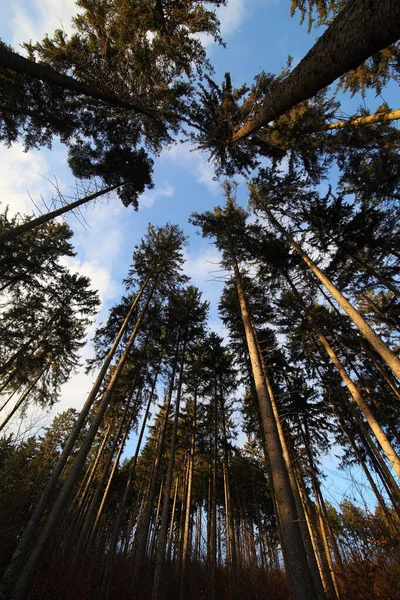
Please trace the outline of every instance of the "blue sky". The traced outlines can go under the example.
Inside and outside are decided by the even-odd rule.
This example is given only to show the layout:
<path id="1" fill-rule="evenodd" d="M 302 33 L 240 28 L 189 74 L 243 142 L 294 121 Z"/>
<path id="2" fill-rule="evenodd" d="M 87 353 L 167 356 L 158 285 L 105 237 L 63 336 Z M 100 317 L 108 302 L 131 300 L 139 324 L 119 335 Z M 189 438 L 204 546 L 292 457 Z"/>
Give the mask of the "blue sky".
<path id="1" fill-rule="evenodd" d="M 70 268 L 91 277 L 94 288 L 99 290 L 103 305 L 98 320 L 106 319 L 108 307 L 119 300 L 122 291 L 121 281 L 127 272 L 134 245 L 140 240 L 149 222 L 160 225 L 168 221 L 180 224 L 190 238 L 185 271 L 211 304 L 210 326 L 222 335 L 224 330 L 218 319 L 216 307 L 223 283 L 212 281 L 212 271 L 218 269 L 218 253 L 210 243 L 196 234 L 194 227 L 188 224 L 188 217 L 192 212 L 210 209 L 223 201 L 220 184 L 213 179 L 213 170 L 205 155 L 194 151 L 186 144 L 178 144 L 166 150 L 155 161 L 154 176 L 155 188 L 141 196 L 139 212 L 124 208 L 116 197 L 111 197 L 108 202 L 94 204 L 84 212 L 88 224 L 85 228 L 73 215 L 66 218 L 74 232 L 74 244 L 78 252 L 77 257 L 67 261 Z M 219 82 L 226 71 L 231 71 L 233 86 L 252 82 L 254 76 L 262 70 L 278 73 L 285 66 L 288 55 L 292 55 L 295 65 L 315 43 L 316 31 L 308 35 L 306 24 L 299 25 L 300 15 L 289 16 L 290 0 L 228 0 L 228 6 L 219 10 L 223 37 L 227 45 L 226 49 L 207 42 L 210 59 L 215 68 L 214 79 Z M 48 180 L 57 181 L 60 189 L 67 196 L 75 197 L 76 183 L 69 173 L 63 147 L 56 143 L 51 151 L 43 150 L 24 153 L 19 143 L 8 149 L 0 146 L 0 203 L 9 205 L 11 212 L 31 213 L 34 209 L 30 196 L 39 204 L 43 201 L 49 204 L 54 187 Z M 17 49 L 22 41 L 39 40 L 61 26 L 68 31 L 71 17 L 76 11 L 73 0 L 16 0 L 0 5 L 0 38 Z M 90 388 L 93 377 L 87 376 L 80 370 L 63 389 L 63 397 L 53 413 L 71 406 L 78 408 L 82 405 Z M 361 101 L 343 98 L 345 112 L 353 111 Z M 240 181 L 238 196 L 241 203 L 246 204 L 246 192 L 244 182 Z M 370 97 L 369 108 L 373 111 L 382 99 Z M 334 468 L 335 460 L 333 456 L 328 459 L 327 468 Z M 394 89 L 386 97 L 389 102 L 395 95 Z M 91 351 L 88 344 L 83 356 L 89 356 Z M 35 412 L 31 420 L 40 419 Z M 339 485 L 330 479 L 330 486 Z"/>

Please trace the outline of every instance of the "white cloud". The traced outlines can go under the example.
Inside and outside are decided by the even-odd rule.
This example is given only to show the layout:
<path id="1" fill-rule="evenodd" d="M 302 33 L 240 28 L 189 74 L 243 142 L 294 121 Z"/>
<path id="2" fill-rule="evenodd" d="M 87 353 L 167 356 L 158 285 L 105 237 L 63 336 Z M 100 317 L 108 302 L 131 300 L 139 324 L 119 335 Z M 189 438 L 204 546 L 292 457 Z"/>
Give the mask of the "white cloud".
<path id="1" fill-rule="evenodd" d="M 31 214 L 36 210 L 28 194 L 28 190 L 34 201 L 40 201 L 41 195 L 46 200 L 50 200 L 53 189 L 51 185 L 45 178 L 51 178 L 49 161 L 46 152 L 41 152 L 37 150 L 32 150 L 28 153 L 24 153 L 22 144 L 16 143 L 10 148 L 0 147 L 0 179 L 1 183 L 0 192 L 0 201 L 3 207 L 9 205 L 10 214 L 14 215 L 18 213 Z"/>
<path id="2" fill-rule="evenodd" d="M 221 32 L 223 39 L 235 33 L 242 23 L 245 17 L 245 12 L 248 8 L 247 6 L 245 10 L 245 0 L 229 0 L 226 6 L 223 6 L 217 9 L 217 14 L 220 20 L 221 26 Z"/>
<path id="3" fill-rule="evenodd" d="M 206 160 L 205 154 L 198 151 L 191 152 L 191 146 L 186 143 L 179 143 L 164 151 L 161 155 L 163 160 L 170 161 L 175 165 L 179 165 L 183 169 L 187 169 L 195 178 L 198 183 L 205 186 L 212 195 L 216 196 L 220 194 L 220 184 L 215 178 L 214 171 L 211 163 Z"/>
<path id="4" fill-rule="evenodd" d="M 75 0 L 34 0 L 31 5 L 29 11 L 26 3 L 21 0 L 17 0 L 13 6 L 12 30 L 14 31 L 13 44 L 16 47 L 23 42 L 40 40 L 47 34 L 51 37 L 54 31 L 61 28 L 67 32 L 71 32 L 71 18 L 77 14 L 79 10 L 75 4 Z"/>
<path id="5" fill-rule="evenodd" d="M 172 197 L 174 193 L 174 189 L 171 185 L 167 183 L 163 183 L 162 185 L 153 190 L 150 190 L 141 195 L 139 201 L 139 208 L 148 208 L 153 206 L 157 199 L 164 197 Z"/>

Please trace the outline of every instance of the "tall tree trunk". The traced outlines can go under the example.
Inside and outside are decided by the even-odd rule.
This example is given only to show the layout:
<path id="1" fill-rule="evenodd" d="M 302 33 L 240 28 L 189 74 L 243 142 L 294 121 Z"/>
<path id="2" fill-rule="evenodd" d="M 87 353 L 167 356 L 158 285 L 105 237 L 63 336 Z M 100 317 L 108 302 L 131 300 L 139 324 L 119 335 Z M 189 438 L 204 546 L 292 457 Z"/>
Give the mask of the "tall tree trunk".
<path id="1" fill-rule="evenodd" d="M 161 361 L 160 361 L 154 377 L 151 390 L 143 419 L 142 424 L 133 459 L 129 469 L 129 473 L 124 492 L 118 512 L 118 514 L 114 522 L 112 539 L 110 544 L 109 553 L 109 569 L 111 569 L 113 562 L 118 540 L 120 534 L 121 524 L 124 517 L 124 511 L 130 496 L 133 484 L 136 466 L 141 446 L 142 441 L 146 427 L 151 405 L 153 400 L 155 390 L 157 381 L 161 367 Z"/>
<path id="2" fill-rule="evenodd" d="M 124 367 L 154 292 L 156 284 L 155 280 L 150 290 L 124 351 L 119 360 L 101 400 L 93 417 L 91 424 L 67 477 L 53 506 L 31 553 L 18 579 L 13 593 L 12 600 L 23 600 L 29 588 L 31 582 L 41 561 L 42 556 L 48 545 L 59 522 L 62 513 L 68 503 L 85 461 L 105 411 L 112 397 L 115 386 Z M 76 438 L 80 430 L 76 431 L 77 424 L 83 421 L 80 416 L 70 439 Z M 21 562 L 22 558 L 18 547 L 15 555 Z M 42 515 L 47 505 L 49 500 L 46 496 L 46 502 L 43 506 Z M 88 411 L 90 407 L 87 400 L 84 409 Z M 135 301 L 136 303 L 143 290 L 143 286 Z M 91 395 L 93 403 L 95 396 L 92 390 Z M 35 531 L 31 531 L 32 538 Z M 43 495 L 41 501 L 43 504 Z"/>
<path id="3" fill-rule="evenodd" d="M 179 417 L 180 402 L 181 398 L 183 379 L 183 371 L 185 362 L 186 342 L 187 331 L 186 331 L 181 354 L 181 361 L 175 406 L 175 410 L 171 442 L 167 475 L 165 487 L 164 500 L 156 559 L 156 563 L 153 582 L 152 600 L 158 600 L 160 595 L 161 587 L 162 570 L 165 557 L 167 538 L 169 510 L 170 504 L 170 498 L 175 458 L 176 440 Z"/>
<path id="4" fill-rule="evenodd" d="M 13 239 L 23 234 L 31 231 L 37 227 L 50 221 L 59 216 L 60 216 L 85 204 L 120 187 L 120 184 L 105 188 L 85 197 L 71 203 L 65 205 L 55 210 L 42 215 L 23 224 L 15 227 L 4 233 L 0 233 L 0 245 Z M 1 46 L 0 48 L 0 54 L 1 52 Z"/>
<path id="5" fill-rule="evenodd" d="M 365 341 L 363 337 L 359 337 L 353 329 L 348 327 L 348 330 L 354 339 L 358 342 L 369 357 L 375 367 L 384 379 L 397 398 L 400 399 L 400 392 L 392 378 L 379 362 L 379 358 L 369 344 Z M 319 285 L 318 288 L 331 307 L 343 322 L 346 324 L 345 317 L 338 309 L 331 299 L 325 292 L 322 286 Z"/>
<path id="6" fill-rule="evenodd" d="M 318 327 L 314 327 L 317 336 L 329 356 L 344 382 L 354 400 L 362 412 L 380 445 L 396 473 L 400 478 L 400 459 L 391 444 L 389 440 L 377 421 L 369 407 L 353 382 L 326 338 Z M 308 316 L 309 320 L 314 326 L 314 321 L 311 315 Z"/>
<path id="7" fill-rule="evenodd" d="M 175 378 L 178 356 L 178 352 L 180 341 L 180 337 L 178 336 L 175 353 L 168 394 L 165 406 L 165 411 L 158 450 L 151 479 L 147 501 L 142 522 L 138 525 L 137 538 L 135 541 L 136 550 L 132 586 L 132 595 L 135 600 L 139 591 L 143 562 L 145 555 L 148 533 L 159 474 L 165 439 L 173 391 L 175 382 Z"/>
<path id="8" fill-rule="evenodd" d="M 238 264 L 234 261 L 233 265 L 237 290 L 245 332 L 262 419 L 266 446 L 268 455 L 272 486 L 278 509 L 277 518 L 280 522 L 282 538 L 281 540 L 284 551 L 289 584 L 293 600 L 316 600 L 316 594 L 298 522 L 298 517 L 276 425 L 270 400 L 266 386 L 246 300 L 243 290 Z"/>
<path id="9" fill-rule="evenodd" d="M 293 237 L 278 221 L 267 208 L 266 213 L 270 220 L 289 242 L 302 258 L 316 276 L 323 284 L 347 314 L 357 327 L 365 338 L 392 370 L 396 376 L 400 379 L 400 361 L 392 351 L 387 346 L 359 313 L 341 293 L 337 288 L 302 249 L 300 245 L 295 241 Z"/>
<path id="10" fill-rule="evenodd" d="M 321 579 L 316 557 L 307 525 L 304 507 L 299 494 L 295 476 L 292 466 L 292 461 L 282 426 L 281 421 L 274 394 L 257 338 L 255 330 L 253 325 L 254 336 L 256 340 L 265 380 L 273 412 L 287 470 L 297 512 L 299 525 L 301 530 L 303 541 L 309 564 L 315 588 L 318 598 L 323 599 L 325 598 L 324 588 Z"/>
<path id="11" fill-rule="evenodd" d="M 280 116 L 299 103 L 311 97 L 329 85 L 339 77 L 349 71 L 356 68 L 368 58 L 396 41 L 400 36 L 400 7 L 397 0 L 352 0 L 344 8 L 303 59 L 285 79 L 276 84 L 265 97 L 262 106 L 254 116 L 233 135 L 234 143 L 246 137 Z"/>
<path id="12" fill-rule="evenodd" d="M 3 576 L 1 590 L 8 594 L 15 579 L 20 572 L 23 563 L 30 547 L 36 535 L 39 524 L 44 513 L 48 507 L 52 496 L 56 488 L 58 481 L 96 397 L 116 351 L 120 341 L 125 332 L 136 307 L 154 272 L 156 265 L 148 274 L 134 300 L 112 346 L 109 351 L 92 389 L 81 411 L 70 435 L 59 458 L 57 463 L 35 508 L 28 524 L 20 539 L 19 543 Z"/>
<path id="13" fill-rule="evenodd" d="M 197 379 L 194 386 L 193 403 L 193 411 L 192 428 L 190 448 L 188 482 L 186 494 L 186 505 L 182 547 L 180 572 L 179 581 L 180 586 L 179 597 L 180 600 L 185 600 L 185 588 L 189 550 L 189 537 L 190 515 L 192 495 L 193 470 L 194 468 L 195 444 L 197 420 Z"/>
<path id="14" fill-rule="evenodd" d="M 316 531 L 311 503 L 304 481 L 302 472 L 298 465 L 295 470 L 296 476 L 296 482 L 298 486 L 299 494 L 302 500 L 309 533 L 322 583 L 325 591 L 329 598 L 334 598 L 336 593 L 330 569 L 326 562 L 320 549 L 319 539 L 317 538 Z"/>
<path id="15" fill-rule="evenodd" d="M 389 440 L 377 421 L 372 412 L 350 377 L 336 354 L 323 333 L 316 323 L 304 301 L 297 290 L 288 274 L 286 274 L 286 278 L 290 285 L 295 295 L 301 303 L 307 315 L 309 321 L 319 341 L 324 348 L 335 367 L 339 373 L 355 402 L 359 407 L 396 473 L 400 478 L 400 459 L 391 444 Z"/>

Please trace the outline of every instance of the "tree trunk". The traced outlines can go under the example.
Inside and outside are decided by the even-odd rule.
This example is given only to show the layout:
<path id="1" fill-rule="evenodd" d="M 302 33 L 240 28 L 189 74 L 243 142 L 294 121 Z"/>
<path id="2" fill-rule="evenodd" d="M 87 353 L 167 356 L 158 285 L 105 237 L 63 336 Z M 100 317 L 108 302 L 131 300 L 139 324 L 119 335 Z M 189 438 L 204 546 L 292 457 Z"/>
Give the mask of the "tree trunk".
<path id="1" fill-rule="evenodd" d="M 324 274 L 303 250 L 293 237 L 278 221 L 272 214 L 270 210 L 266 209 L 266 213 L 273 224 L 280 231 L 302 258 L 316 276 L 323 284 L 330 293 L 347 314 L 357 327 L 365 338 L 388 365 L 400 380 L 400 361 L 392 351 L 387 346 L 359 313 Z"/>
<path id="2" fill-rule="evenodd" d="M 194 466 L 195 446 L 197 415 L 197 380 L 194 388 L 193 401 L 193 412 L 192 429 L 190 451 L 188 481 L 186 496 L 186 505 L 182 547 L 181 560 L 181 564 L 179 580 L 180 586 L 179 596 L 180 600 L 185 600 L 185 586 L 187 569 L 187 565 L 189 553 L 189 537 L 190 515 L 192 493 L 193 471 Z"/>
<path id="3" fill-rule="evenodd" d="M 139 589 L 142 572 L 143 561 L 145 556 L 146 546 L 150 522 L 156 490 L 162 456 L 164 448 L 165 437 L 168 423 L 168 419 L 172 397 L 174 387 L 176 370 L 178 355 L 178 351 L 180 340 L 178 335 L 173 366 L 171 375 L 168 396 L 165 405 L 165 409 L 164 419 L 161 432 L 159 445 L 151 479 L 147 501 L 145 508 L 143 519 L 138 527 L 137 536 L 137 542 L 135 539 L 135 545 L 136 549 L 133 575 L 132 590 L 132 597 L 136 599 Z"/>
<path id="4" fill-rule="evenodd" d="M 236 142 L 248 136 L 282 115 L 294 106 L 311 97 L 332 83 L 340 76 L 357 67 L 371 56 L 397 41 L 400 36 L 400 3 L 396 0 L 351 0 L 344 8 L 303 59 L 283 81 L 277 83 L 264 99 L 262 106 L 254 116 L 233 135 L 233 141 Z"/>
<path id="5" fill-rule="evenodd" d="M 138 457 L 140 450 L 143 437 L 147 423 L 147 421 L 154 395 L 156 385 L 161 366 L 161 361 L 157 368 L 153 381 L 151 390 L 143 419 L 139 437 L 137 443 L 134 457 L 130 466 L 128 478 L 125 488 L 124 494 L 122 498 L 118 513 L 113 526 L 113 534 L 109 551 L 109 568 L 111 569 L 112 566 L 120 532 L 121 525 L 124 515 L 124 511 L 127 504 L 132 487 Z"/>
<path id="6" fill-rule="evenodd" d="M 372 412 L 345 369 L 323 333 L 314 324 L 313 318 L 310 314 L 308 318 L 313 325 L 317 336 L 329 356 L 344 382 L 354 400 L 362 412 L 378 441 L 388 459 L 399 478 L 400 476 L 400 460 L 386 435 L 375 418 Z"/>
<path id="7" fill-rule="evenodd" d="M 242 286 L 240 273 L 236 261 L 233 265 L 237 290 L 248 347 L 264 430 L 265 442 L 267 448 L 272 487 L 278 509 L 277 519 L 280 521 L 282 537 L 281 541 L 285 556 L 289 585 L 293 600 L 316 600 L 316 594 L 298 522 L 298 518 L 291 488 L 270 400 L 263 376 L 262 367 Z"/>
<path id="8" fill-rule="evenodd" d="M 316 557 L 307 525 L 304 507 L 300 497 L 293 469 L 289 450 L 287 445 L 273 391 L 257 338 L 255 330 L 253 325 L 254 336 L 256 340 L 265 380 L 274 416 L 279 437 L 293 495 L 304 545 L 311 571 L 315 588 L 318 598 L 323 599 L 325 598 L 324 588 L 321 579 Z"/>
<path id="9" fill-rule="evenodd" d="M 156 114 L 137 105 L 126 102 L 114 96 L 96 89 L 85 83 L 63 74 L 53 69 L 50 65 L 37 63 L 22 56 L 6 48 L 4 44 L 0 44 L 0 67 L 21 74 L 37 79 L 49 84 L 58 86 L 64 89 L 69 90 L 75 94 L 88 96 L 95 99 L 100 100 L 110 105 L 129 110 L 154 118 Z"/>
<path id="10" fill-rule="evenodd" d="M 327 126 L 325 130 L 329 130 L 354 126 L 363 125 L 380 122 L 383 122 L 400 119 L 400 109 L 386 112 L 381 112 L 344 121 L 333 123 Z"/>
<path id="11" fill-rule="evenodd" d="M 162 572 L 166 549 L 170 500 L 173 473 L 175 461 L 175 457 L 176 439 L 179 417 L 180 402 L 181 398 L 183 379 L 183 372 L 185 360 L 186 342 L 187 330 L 186 332 L 181 355 L 181 361 L 175 407 L 171 444 L 169 454 L 169 459 L 167 475 L 165 487 L 164 500 L 156 559 L 156 563 L 153 581 L 153 587 L 152 596 L 153 600 L 158 600 L 160 595 L 161 588 Z"/>
<path id="12" fill-rule="evenodd" d="M 123 353 L 114 371 L 107 387 L 94 415 L 89 429 L 83 441 L 69 473 L 52 508 L 27 562 L 16 584 L 12 600 L 23 600 L 39 565 L 43 554 L 58 525 L 60 517 L 70 498 L 83 466 L 105 411 L 111 399 L 115 387 L 134 342 L 155 289 L 156 281 L 154 281 Z M 135 303 L 142 292 L 143 287 L 135 300 Z M 43 508 L 43 513 L 47 505 L 47 501 Z M 88 404 L 88 400 L 85 405 L 84 410 Z"/>
<path id="13" fill-rule="evenodd" d="M 35 536 L 42 517 L 49 504 L 58 482 L 60 476 L 69 457 L 75 443 L 84 424 L 117 349 L 120 341 L 125 332 L 136 307 L 154 271 L 154 268 L 147 276 L 133 302 L 112 346 L 109 351 L 97 378 L 89 395 L 82 409 L 55 467 L 37 504 L 3 577 L 1 590 L 8 594 L 16 576 L 20 571 L 30 546 Z"/>
<path id="14" fill-rule="evenodd" d="M 31 231 L 37 227 L 44 224 L 65 213 L 75 209 L 87 203 L 120 187 L 120 184 L 111 186 L 80 199 L 76 201 L 65 205 L 55 210 L 42 215 L 23 224 L 15 227 L 4 233 L 0 233 L 0 245 L 13 239 L 23 234 Z"/>

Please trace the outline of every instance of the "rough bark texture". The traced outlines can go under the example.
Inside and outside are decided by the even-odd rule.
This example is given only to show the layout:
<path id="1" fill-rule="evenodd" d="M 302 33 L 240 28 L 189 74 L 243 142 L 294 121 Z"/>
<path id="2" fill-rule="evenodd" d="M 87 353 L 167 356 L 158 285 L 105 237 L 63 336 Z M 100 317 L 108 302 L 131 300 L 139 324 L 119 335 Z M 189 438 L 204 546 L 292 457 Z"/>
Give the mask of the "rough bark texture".
<path id="1" fill-rule="evenodd" d="M 233 135 L 234 142 L 246 137 L 280 116 L 299 103 L 311 97 L 329 85 L 346 72 L 356 68 L 368 58 L 382 49 L 396 42 L 400 37 L 400 2 L 396 0 L 351 0 L 346 6 L 290 75 L 280 83 L 267 95 L 259 112 Z"/>
<path id="2" fill-rule="evenodd" d="M 262 420 L 266 446 L 272 480 L 273 493 L 278 513 L 277 518 L 280 523 L 281 540 L 283 547 L 289 586 L 292 600 L 317 600 L 298 521 L 297 513 L 285 464 L 270 400 L 263 376 L 262 366 L 260 361 L 245 297 L 237 264 L 234 264 L 235 279 L 239 298 L 242 316 L 255 384 Z"/>

